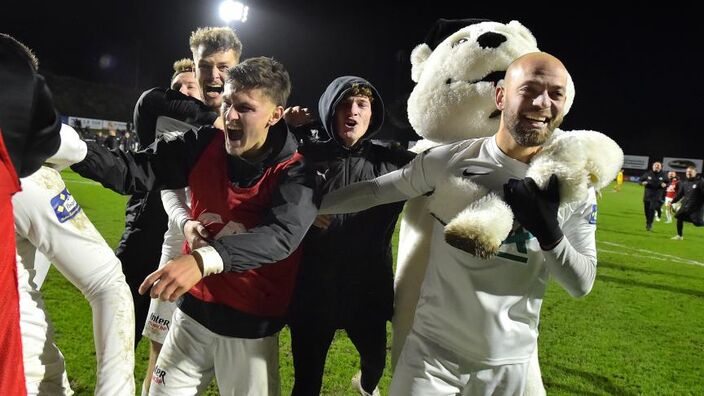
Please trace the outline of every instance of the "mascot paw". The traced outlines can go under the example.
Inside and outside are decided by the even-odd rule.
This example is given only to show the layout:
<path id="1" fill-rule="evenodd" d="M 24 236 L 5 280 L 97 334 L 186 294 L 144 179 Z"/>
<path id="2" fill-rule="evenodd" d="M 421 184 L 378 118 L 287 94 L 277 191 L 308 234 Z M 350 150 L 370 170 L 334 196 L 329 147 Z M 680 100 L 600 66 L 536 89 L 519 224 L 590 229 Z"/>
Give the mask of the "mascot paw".
<path id="1" fill-rule="evenodd" d="M 445 228 L 444 234 L 446 242 L 452 246 L 483 259 L 491 258 L 497 254 L 501 245 L 501 240 L 497 243 L 482 236 L 474 230 L 469 230 L 456 223 L 450 223 Z"/>

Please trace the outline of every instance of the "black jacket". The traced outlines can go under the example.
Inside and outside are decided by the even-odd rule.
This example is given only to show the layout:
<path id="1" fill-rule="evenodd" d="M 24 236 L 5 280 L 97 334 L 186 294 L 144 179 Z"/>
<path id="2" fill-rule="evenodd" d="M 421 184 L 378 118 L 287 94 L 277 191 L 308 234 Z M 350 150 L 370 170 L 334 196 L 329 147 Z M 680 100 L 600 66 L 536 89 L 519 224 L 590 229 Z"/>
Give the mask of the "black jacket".
<path id="1" fill-rule="evenodd" d="M 212 124 L 217 117 L 217 113 L 211 111 L 199 100 L 186 96 L 177 91 L 161 88 L 154 88 L 144 92 L 137 101 L 134 111 L 134 123 L 136 132 L 139 138 L 140 149 L 145 149 L 155 141 L 157 121 L 160 117 L 169 117 L 195 126 L 208 125 Z M 118 256 L 132 244 L 144 255 L 144 248 L 154 252 L 149 257 L 160 256 L 161 250 L 161 244 L 157 242 L 156 246 L 144 246 L 139 240 L 162 240 L 167 227 L 168 218 L 163 208 L 159 191 L 133 193 L 128 201 L 125 214 L 125 229 L 117 249 Z M 125 194 L 127 189 L 111 184 L 112 174 L 107 174 L 104 179 L 97 176 L 94 180 L 101 182 L 105 186 L 121 194 Z M 144 237 L 145 233 L 158 235 L 158 238 Z M 124 261 L 123 266 L 132 264 Z M 151 266 L 156 268 L 157 263 Z"/>
<path id="2" fill-rule="evenodd" d="M 662 183 L 669 184 L 669 180 L 667 178 L 665 173 L 661 171 L 657 173 L 651 170 L 649 170 L 642 175 L 639 182 L 647 182 L 644 187 L 644 192 L 643 201 L 659 201 L 663 200 L 665 189 L 662 185 Z"/>
<path id="3" fill-rule="evenodd" d="M 325 230 L 312 226 L 304 241 L 304 258 L 301 265 L 292 314 L 292 320 L 304 320 L 308 317 L 322 318 L 342 326 L 355 310 L 389 319 L 393 311 L 393 279 L 391 241 L 398 215 L 404 203 L 377 206 L 363 212 L 333 216 L 330 226 Z M 359 181 L 369 180 L 400 168 L 411 160 L 414 154 L 397 145 L 383 144 L 370 139 L 382 126 L 384 110 L 383 103 L 377 91 L 373 89 L 372 118 L 367 132 L 353 148 L 345 148 L 332 128 L 336 106 L 353 83 L 371 84 L 360 78 L 347 76 L 339 78 L 332 82 L 320 99 L 319 104 L 320 117 L 330 140 L 323 142 L 308 142 L 299 149 L 316 173 L 323 179 L 319 187 L 322 194 Z"/>
<path id="4" fill-rule="evenodd" d="M 224 271 L 246 271 L 279 261 L 288 256 L 299 246 L 317 213 L 319 198 L 315 196 L 314 177 L 302 159 L 288 169 L 278 182 L 269 207 L 265 211 L 259 224 L 245 233 L 224 236 L 216 240 L 208 241 L 223 259 Z M 109 180 L 109 185 L 127 193 L 143 192 L 156 189 L 167 188 L 173 189 L 187 187 L 191 171 L 216 134 L 224 133 L 214 127 L 201 127 L 173 140 L 157 140 L 149 149 L 133 153 L 111 151 L 97 144 L 88 144 L 87 158 L 71 167 L 82 176 L 98 180 Z M 224 305 L 203 303 L 187 293 L 179 301 L 180 308 L 193 318 L 217 333 L 233 337 L 258 338 L 272 334 L 281 329 L 285 323 L 286 317 L 264 317 L 248 314 Z M 297 149 L 296 140 L 282 121 L 270 128 L 265 146 L 269 148 L 268 155 L 259 162 L 249 162 L 237 157 L 227 156 L 228 175 L 231 183 L 242 188 L 252 186 L 268 173 L 268 168 L 292 157 Z"/>
<path id="5" fill-rule="evenodd" d="M 680 180 L 678 186 L 678 190 L 673 202 L 678 202 L 682 200 L 681 208 L 676 212 L 676 218 L 685 221 L 690 222 L 698 226 L 704 225 L 704 178 L 696 177 L 691 179 Z"/>
<path id="6" fill-rule="evenodd" d="M 45 160 L 58 150 L 60 143 L 59 133 L 61 126 L 60 118 L 54 107 L 52 97 L 43 77 L 35 72 L 30 64 L 19 48 L 8 38 L 0 36 L 0 86 L 2 90 L 0 97 L 0 132 L 18 177 L 25 177 L 37 171 Z"/>
<path id="7" fill-rule="evenodd" d="M 224 262 L 224 271 L 244 271 L 283 259 L 296 249 L 316 215 L 319 199 L 314 194 L 314 178 L 305 161 L 289 168 L 277 187 L 279 192 L 275 194 L 267 214 L 259 227 L 251 229 L 246 233 L 226 236 L 208 242 L 217 250 Z M 131 194 L 166 188 L 175 189 L 186 187 L 191 169 L 214 136 L 223 132 L 213 127 L 202 127 L 197 130 L 191 130 L 175 140 L 158 140 L 147 149 L 133 153 L 111 150 L 94 143 L 88 143 L 88 153 L 84 160 L 72 166 L 73 170 L 85 177 L 99 181 L 105 186 L 117 192 Z M 237 186 L 248 187 L 260 180 L 267 168 L 291 157 L 297 149 L 295 137 L 286 129 L 284 122 L 279 122 L 270 129 L 265 145 L 270 148 L 268 156 L 260 162 L 252 163 L 236 157 L 228 156 L 228 169 L 231 182 Z"/>

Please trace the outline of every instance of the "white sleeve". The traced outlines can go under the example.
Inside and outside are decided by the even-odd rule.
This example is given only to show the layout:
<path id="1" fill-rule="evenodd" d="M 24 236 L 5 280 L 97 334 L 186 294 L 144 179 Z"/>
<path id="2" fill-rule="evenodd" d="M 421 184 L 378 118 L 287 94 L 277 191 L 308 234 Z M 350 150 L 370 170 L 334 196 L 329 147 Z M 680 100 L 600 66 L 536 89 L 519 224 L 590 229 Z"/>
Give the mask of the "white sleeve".
<path id="1" fill-rule="evenodd" d="M 443 173 L 447 172 L 447 167 L 454 152 L 452 146 L 440 146 L 418 154 L 414 159 L 401 169 L 388 173 L 371 180 L 352 184 L 330 192 L 324 196 L 320 209 L 318 214 L 350 213 L 362 211 L 378 205 L 407 200 L 434 191 L 435 183 Z"/>
<path id="2" fill-rule="evenodd" d="M 183 227 L 186 221 L 191 220 L 191 214 L 190 209 L 187 203 L 186 189 L 166 190 L 162 190 L 161 193 L 162 202 L 166 213 L 171 221 L 176 225 L 183 235 Z"/>
<path id="3" fill-rule="evenodd" d="M 93 315 L 93 329 L 98 369 L 97 373 L 96 394 L 113 393 L 117 388 L 134 395 L 134 310 L 130 291 L 125 281 L 120 262 L 68 191 L 58 173 L 52 169 L 44 167 L 28 178 L 22 179 L 23 191 L 13 197 L 15 220 L 19 230 L 38 250 L 49 258 L 60 272 L 75 286 L 79 289 L 90 303 Z"/>
<path id="4" fill-rule="evenodd" d="M 57 152 L 45 161 L 54 169 L 61 170 L 85 159 L 87 152 L 87 147 L 86 143 L 82 141 L 75 129 L 66 124 L 62 124 L 60 131 L 61 144 Z"/>
<path id="5" fill-rule="evenodd" d="M 597 261 L 595 235 L 596 225 L 596 199 L 594 190 L 590 189 L 588 200 L 584 203 L 571 205 L 567 210 L 569 212 L 561 225 L 564 235 L 561 241 L 552 249 L 544 252 L 546 264 L 551 274 L 562 287 L 574 297 L 582 297 L 590 292 L 594 283 L 596 276 Z"/>

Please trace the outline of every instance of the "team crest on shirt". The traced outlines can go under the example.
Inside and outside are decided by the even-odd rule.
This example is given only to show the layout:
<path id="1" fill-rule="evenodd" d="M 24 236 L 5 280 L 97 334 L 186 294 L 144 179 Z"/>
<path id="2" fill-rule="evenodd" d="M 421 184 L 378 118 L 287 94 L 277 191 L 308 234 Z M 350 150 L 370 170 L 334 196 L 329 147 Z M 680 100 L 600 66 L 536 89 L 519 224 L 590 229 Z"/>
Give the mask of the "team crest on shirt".
<path id="1" fill-rule="evenodd" d="M 531 239 L 536 238 L 528 231 L 521 226 L 517 226 L 519 227 L 512 231 L 509 235 L 502 243 L 501 251 L 497 253 L 497 257 L 521 263 L 527 263 L 528 259 L 528 245 Z"/>
<path id="2" fill-rule="evenodd" d="M 59 222 L 63 223 L 75 217 L 81 210 L 80 206 L 66 188 L 50 200 L 50 203 Z"/>
<path id="3" fill-rule="evenodd" d="M 592 204 L 591 207 L 591 211 L 589 215 L 588 220 L 589 224 L 594 224 L 594 226 L 597 222 L 597 204 Z"/>

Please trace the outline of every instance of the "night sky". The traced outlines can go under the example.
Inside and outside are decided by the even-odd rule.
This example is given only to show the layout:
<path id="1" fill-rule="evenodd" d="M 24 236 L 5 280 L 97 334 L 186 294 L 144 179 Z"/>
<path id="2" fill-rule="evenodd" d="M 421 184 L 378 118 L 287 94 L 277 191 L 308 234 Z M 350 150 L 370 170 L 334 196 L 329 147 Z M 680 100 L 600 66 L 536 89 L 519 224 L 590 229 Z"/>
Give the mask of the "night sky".
<path id="1" fill-rule="evenodd" d="M 403 106 L 403 97 L 411 88 L 409 55 L 414 46 L 421 43 L 436 18 L 484 18 L 504 22 L 518 20 L 533 32 L 541 49 L 559 57 L 571 72 L 576 85 L 576 101 L 563 125 L 564 129 L 590 129 L 604 132 L 618 141 L 626 154 L 677 157 L 704 158 L 703 140 L 698 115 L 704 88 L 704 72 L 700 63 L 704 24 L 693 10 L 674 7 L 647 8 L 640 3 L 623 12 L 613 9 L 614 3 L 578 5 L 563 1 L 562 7 L 534 2 L 519 8 L 495 0 L 479 6 L 476 2 L 440 1 L 382 3 L 378 1 L 291 1 L 251 0 L 248 22 L 233 24 L 244 45 L 244 57 L 266 55 L 275 57 L 288 68 L 294 84 L 290 103 L 317 107 L 317 99 L 329 82 L 338 75 L 353 74 L 367 78 L 379 88 L 388 106 Z M 5 9 L 0 16 L 0 31 L 11 34 L 35 50 L 40 60 L 40 69 L 93 81 L 142 89 L 168 85 L 173 60 L 190 56 L 188 37 L 198 26 L 222 26 L 217 14 L 218 0 L 130 0 L 126 1 L 13 2 L 12 14 Z M 401 131 L 405 120 L 391 117 L 388 125 Z"/>

